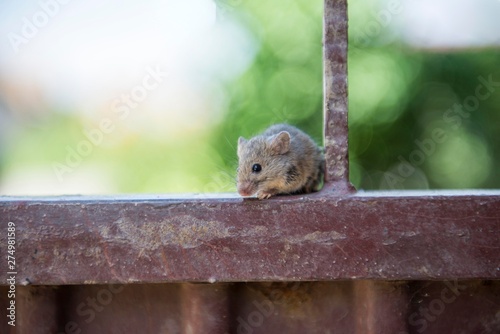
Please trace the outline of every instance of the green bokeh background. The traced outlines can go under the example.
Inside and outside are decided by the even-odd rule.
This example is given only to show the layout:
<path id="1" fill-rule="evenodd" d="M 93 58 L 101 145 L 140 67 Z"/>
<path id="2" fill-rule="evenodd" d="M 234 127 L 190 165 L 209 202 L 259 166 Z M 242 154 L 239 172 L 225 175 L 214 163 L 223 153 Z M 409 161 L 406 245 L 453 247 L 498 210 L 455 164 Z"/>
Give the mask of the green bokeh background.
<path id="1" fill-rule="evenodd" d="M 349 2 L 349 55 L 348 60 L 350 153 L 350 179 L 357 188 L 370 190 L 385 189 L 495 188 L 500 187 L 500 141 L 497 134 L 500 123 L 500 86 L 467 117 L 451 120 L 444 114 L 457 103 L 462 104 L 480 85 L 479 76 L 500 82 L 500 53 L 495 49 L 449 51 L 415 50 L 398 42 L 384 43 L 389 32 L 379 25 L 380 33 L 366 34 L 366 22 L 376 22 L 375 7 L 369 7 L 365 1 Z M 279 16 L 270 4 L 246 7 L 263 43 L 260 53 L 250 70 L 228 89 L 232 97 L 227 120 L 217 131 L 214 140 L 218 142 L 225 137 L 235 143 L 238 134 L 250 135 L 272 123 L 287 122 L 297 125 L 307 131 L 320 143 L 322 132 L 322 1 L 296 1 Z M 434 129 L 440 129 L 445 133 L 439 142 L 429 143 Z M 222 146 L 218 149 L 225 155 L 231 155 L 232 148 Z M 422 150 L 418 144 L 426 145 Z"/>
<path id="2" fill-rule="evenodd" d="M 465 117 L 455 118 L 452 123 L 444 114 L 456 103 L 461 104 L 476 93 L 481 77 L 500 82 L 500 55 L 497 49 L 447 51 L 417 50 L 397 42 L 387 43 L 385 29 L 367 39 L 361 35 L 366 22 L 373 19 L 373 9 L 363 1 L 351 1 L 349 5 L 349 74 L 350 170 L 351 180 L 358 189 L 374 190 L 383 189 L 496 188 L 500 188 L 500 141 L 498 137 L 500 121 L 500 86 Z M 219 3 L 223 8 L 222 20 L 238 20 L 248 27 L 260 42 L 260 48 L 251 66 L 240 77 L 224 86 L 229 101 L 223 121 L 208 129 L 174 142 L 164 142 L 137 136 L 115 148 L 97 146 L 83 164 L 110 171 L 112 192 L 142 193 L 211 192 L 229 192 L 235 190 L 236 144 L 238 136 L 250 137 L 273 123 L 286 122 L 302 128 L 321 144 L 322 138 L 322 28 L 323 2 L 318 0 L 296 0 L 286 2 L 286 7 L 279 7 L 275 2 L 229 1 Z M 0 182 L 2 173 L 35 165 L 50 167 L 53 161 L 64 161 L 67 145 L 75 145 L 82 139 L 81 130 L 85 125 L 72 113 L 55 113 L 41 120 L 25 122 L 8 137 L 1 159 Z M 441 129 L 446 139 L 439 143 L 429 144 L 435 129 Z M 427 153 L 422 149 L 419 143 L 427 143 Z M 404 161 L 418 161 L 410 167 Z"/>

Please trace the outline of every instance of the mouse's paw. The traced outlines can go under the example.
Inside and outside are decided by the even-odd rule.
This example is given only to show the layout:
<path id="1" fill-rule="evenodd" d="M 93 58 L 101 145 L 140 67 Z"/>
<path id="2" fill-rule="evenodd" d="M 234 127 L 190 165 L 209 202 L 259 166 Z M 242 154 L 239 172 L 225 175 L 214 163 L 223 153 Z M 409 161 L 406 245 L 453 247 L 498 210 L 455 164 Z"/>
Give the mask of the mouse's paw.
<path id="1" fill-rule="evenodd" d="M 274 195 L 273 193 L 261 191 L 256 194 L 257 198 L 261 200 L 263 199 L 267 199 Z"/>

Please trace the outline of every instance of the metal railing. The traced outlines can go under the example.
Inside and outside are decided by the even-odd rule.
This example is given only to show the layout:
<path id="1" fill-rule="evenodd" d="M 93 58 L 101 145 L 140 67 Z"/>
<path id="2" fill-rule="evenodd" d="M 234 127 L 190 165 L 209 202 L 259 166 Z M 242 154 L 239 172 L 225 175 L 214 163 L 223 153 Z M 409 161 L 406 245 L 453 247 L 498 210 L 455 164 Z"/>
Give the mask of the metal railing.
<path id="1" fill-rule="evenodd" d="M 2 251 L 8 247 L 7 224 L 15 226 L 16 249 L 14 270 L 5 259 L 0 264 L 2 273 L 15 272 L 15 286 L 4 280 L 0 290 L 0 299 L 3 311 L 15 300 L 15 328 L 3 320 L 0 324 L 1 333 L 399 333 L 500 333 L 500 192 L 378 192 L 356 193 L 348 179 L 347 73 L 347 0 L 326 0 L 324 21 L 325 149 L 327 164 L 324 190 L 314 194 L 276 197 L 266 201 L 244 200 L 238 197 L 184 198 L 150 196 L 70 197 L 31 198 L 23 197 L 0 197 L 0 243 Z M 7 297 L 14 287 L 15 298 Z"/>

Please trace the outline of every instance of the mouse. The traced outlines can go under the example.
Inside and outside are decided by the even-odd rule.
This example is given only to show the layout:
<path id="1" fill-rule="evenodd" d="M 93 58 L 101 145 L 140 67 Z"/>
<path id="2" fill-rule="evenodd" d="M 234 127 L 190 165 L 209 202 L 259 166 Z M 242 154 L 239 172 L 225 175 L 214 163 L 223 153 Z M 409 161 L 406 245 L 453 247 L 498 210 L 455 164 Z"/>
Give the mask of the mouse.
<path id="1" fill-rule="evenodd" d="M 271 126 L 260 134 L 250 139 L 239 137 L 237 148 L 238 161 L 237 178 L 237 192 L 244 197 L 255 196 L 259 199 L 267 199 L 273 196 L 278 195 L 308 193 L 318 191 L 324 172 L 324 159 L 322 151 L 309 135 L 294 126 L 286 124 L 277 124 Z"/>

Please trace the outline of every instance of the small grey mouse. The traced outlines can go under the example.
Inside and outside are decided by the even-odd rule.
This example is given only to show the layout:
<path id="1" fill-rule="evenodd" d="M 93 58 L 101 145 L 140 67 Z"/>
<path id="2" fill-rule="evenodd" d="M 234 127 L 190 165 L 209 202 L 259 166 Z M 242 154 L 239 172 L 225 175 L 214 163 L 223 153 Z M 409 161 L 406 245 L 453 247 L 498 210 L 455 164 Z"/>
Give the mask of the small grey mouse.
<path id="1" fill-rule="evenodd" d="M 270 127 L 261 134 L 248 140 L 242 137 L 239 138 L 237 151 L 239 162 L 237 176 L 237 191 L 242 196 L 250 196 L 255 195 L 260 199 L 266 199 L 274 195 L 283 194 L 309 193 L 318 190 L 324 170 L 324 159 L 321 150 L 309 136 L 295 127 L 285 124 L 278 124 Z"/>

